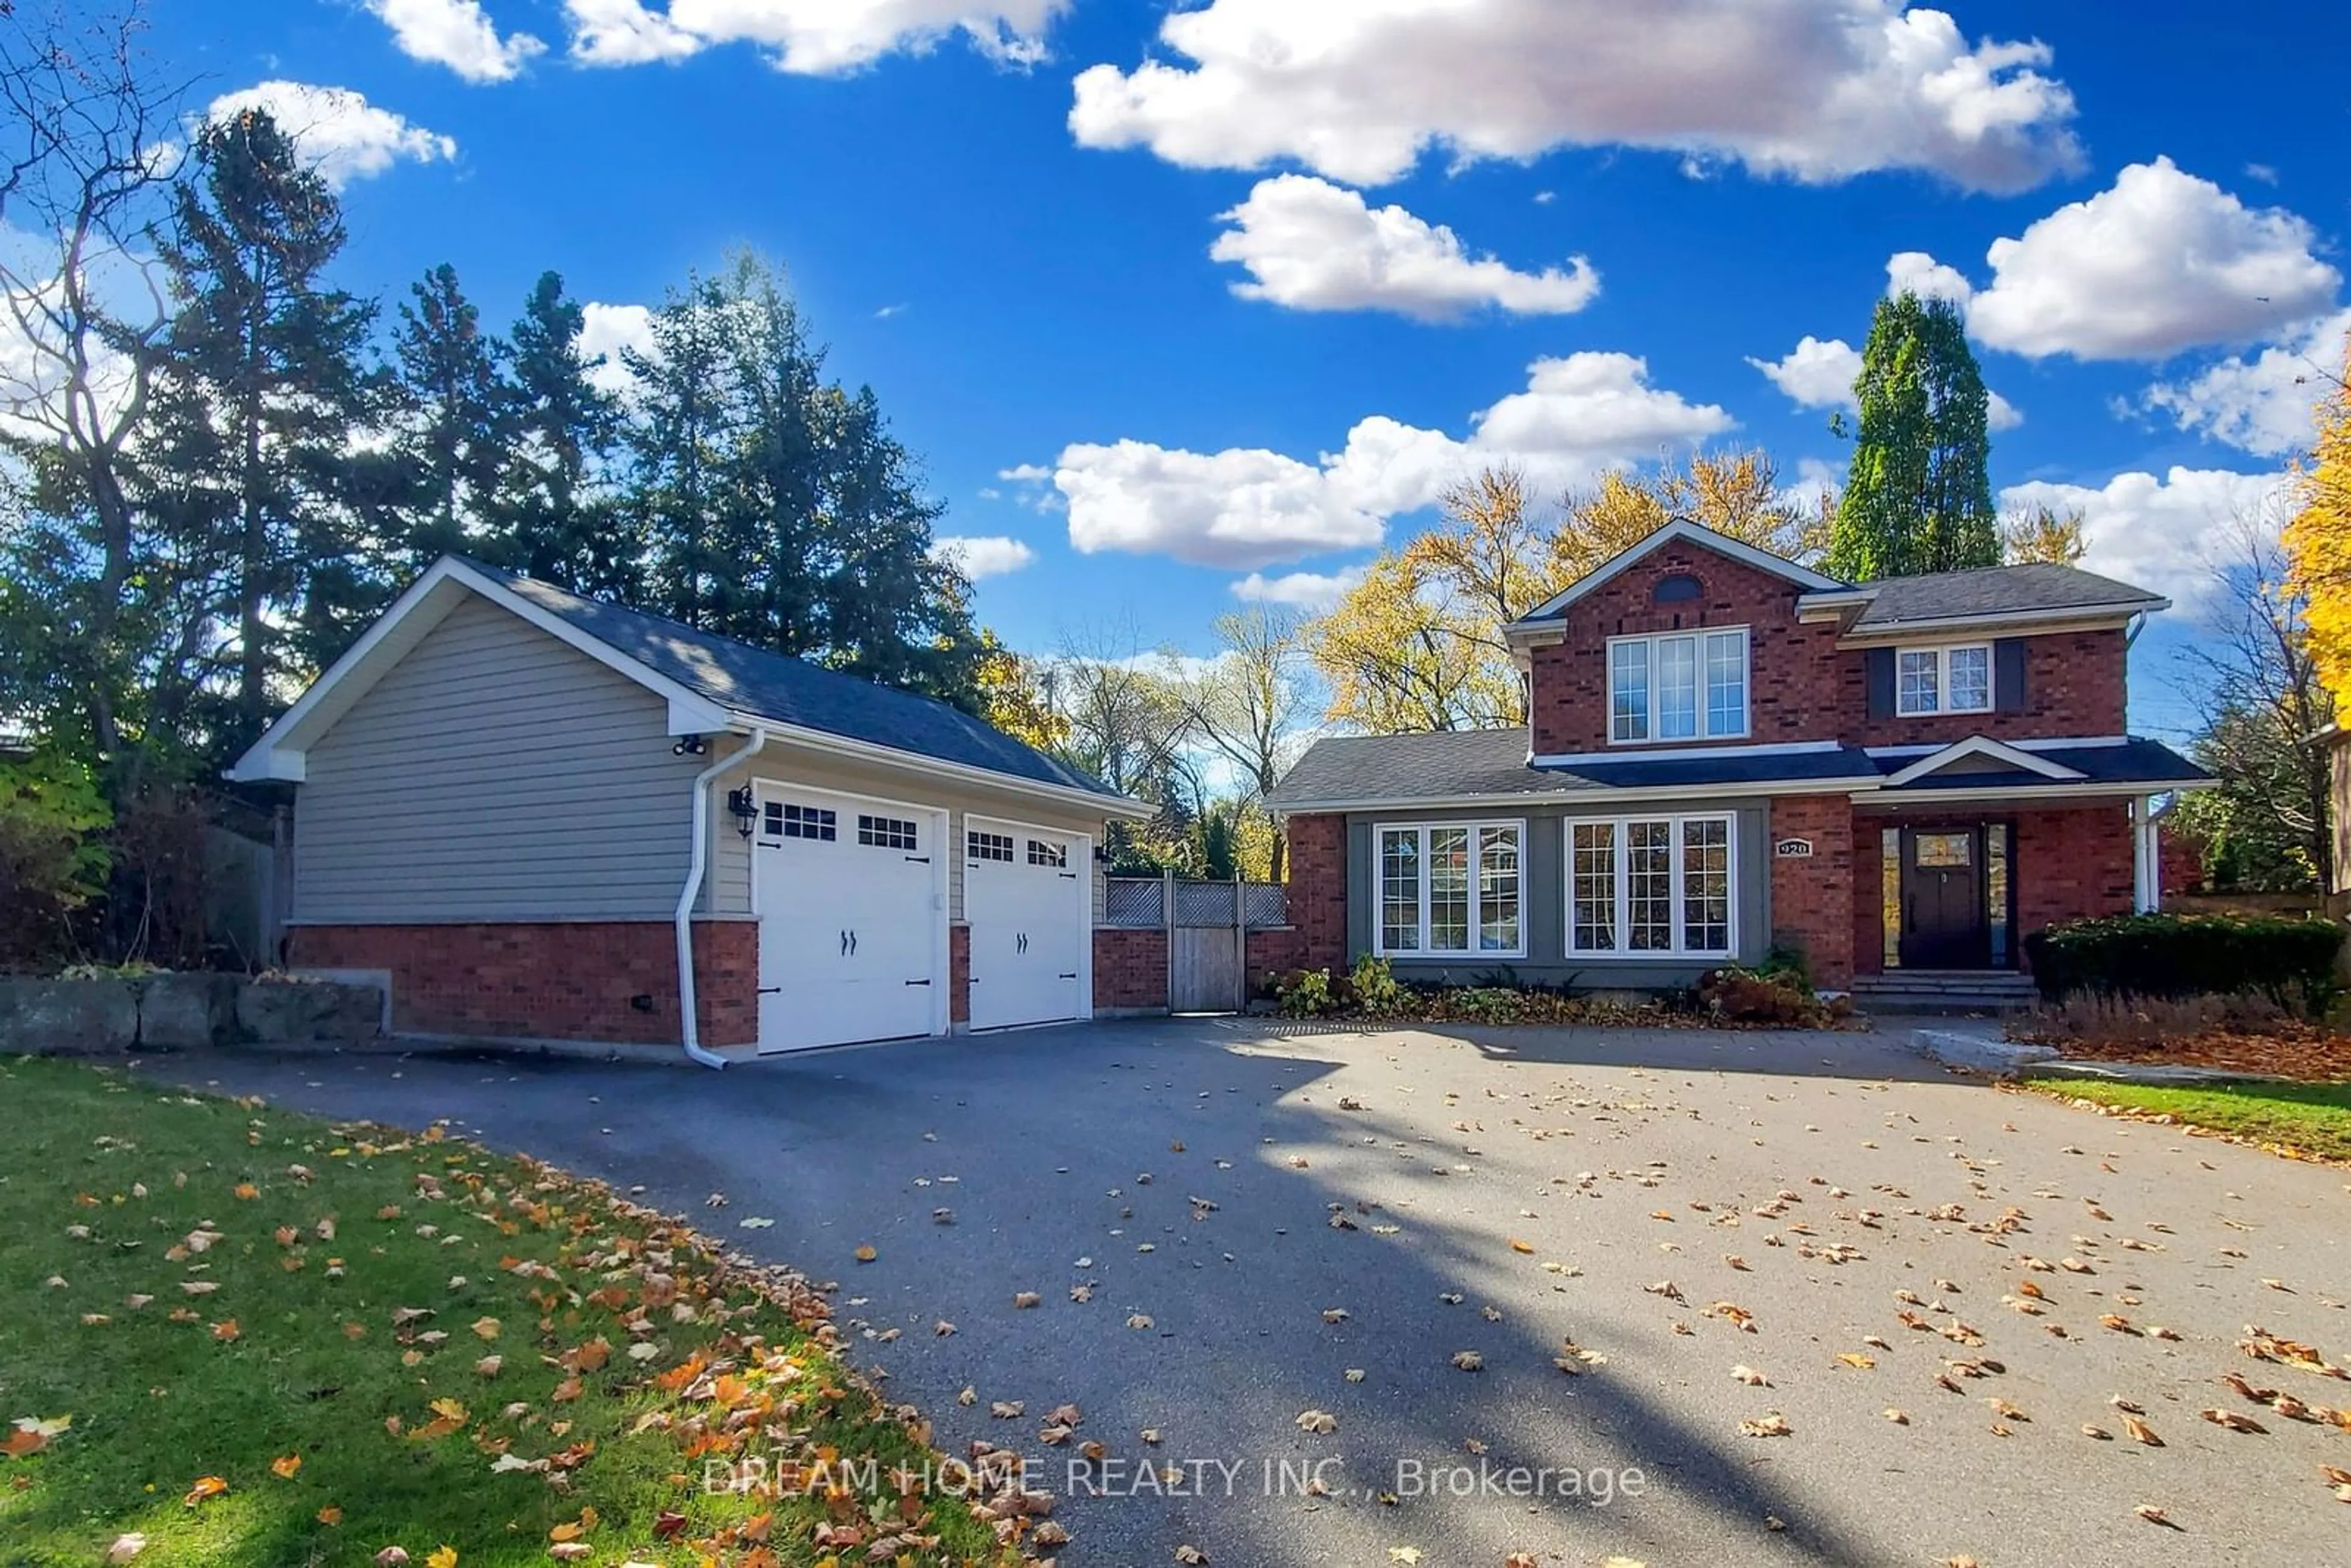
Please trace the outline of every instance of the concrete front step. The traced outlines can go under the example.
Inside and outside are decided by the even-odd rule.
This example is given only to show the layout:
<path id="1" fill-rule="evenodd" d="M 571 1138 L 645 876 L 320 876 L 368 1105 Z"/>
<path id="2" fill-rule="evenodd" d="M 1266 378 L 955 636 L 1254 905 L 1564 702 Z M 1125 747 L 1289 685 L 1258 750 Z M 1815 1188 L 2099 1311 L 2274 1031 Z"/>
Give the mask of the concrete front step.
<path id="1" fill-rule="evenodd" d="M 1865 1010 L 1884 1013 L 1996 1013 L 2026 1010 L 2037 1003 L 2037 992 L 2028 977 L 2006 973 L 1912 972 L 1859 977 L 1854 988 L 1855 1001 Z"/>

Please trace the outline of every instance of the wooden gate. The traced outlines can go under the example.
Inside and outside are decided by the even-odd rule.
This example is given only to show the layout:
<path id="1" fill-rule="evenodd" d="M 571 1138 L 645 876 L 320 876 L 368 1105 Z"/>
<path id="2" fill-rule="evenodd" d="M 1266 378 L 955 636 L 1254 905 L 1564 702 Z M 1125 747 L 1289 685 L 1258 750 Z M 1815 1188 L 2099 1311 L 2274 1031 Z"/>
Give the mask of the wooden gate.
<path id="1" fill-rule="evenodd" d="M 1102 924 L 1110 928 L 1164 931 L 1166 939 L 1168 1009 L 1176 1013 L 1211 1013 L 1241 1011 L 1249 1000 L 1248 932 L 1287 925 L 1286 890 L 1279 884 L 1180 880 L 1170 874 L 1156 879 L 1114 878 L 1106 880 Z"/>

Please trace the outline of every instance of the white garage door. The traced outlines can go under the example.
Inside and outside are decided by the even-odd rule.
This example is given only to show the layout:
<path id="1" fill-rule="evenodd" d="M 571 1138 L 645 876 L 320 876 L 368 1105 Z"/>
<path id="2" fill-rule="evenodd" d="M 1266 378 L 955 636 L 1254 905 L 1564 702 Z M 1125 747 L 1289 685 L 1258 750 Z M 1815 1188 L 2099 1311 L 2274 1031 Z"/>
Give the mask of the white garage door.
<path id="1" fill-rule="evenodd" d="M 1089 840 L 1083 837 L 972 817 L 966 823 L 964 904 L 970 942 L 970 1027 L 976 1030 L 1065 1020 L 1091 1015 L 1083 988 L 1085 944 L 1090 940 L 1091 905 L 1086 881 Z"/>
<path id="2" fill-rule="evenodd" d="M 940 972 L 939 915 L 942 817 L 926 810 L 780 786 L 761 785 L 753 853 L 756 904 L 759 925 L 759 1050 L 770 1052 L 935 1033 L 944 979 Z"/>

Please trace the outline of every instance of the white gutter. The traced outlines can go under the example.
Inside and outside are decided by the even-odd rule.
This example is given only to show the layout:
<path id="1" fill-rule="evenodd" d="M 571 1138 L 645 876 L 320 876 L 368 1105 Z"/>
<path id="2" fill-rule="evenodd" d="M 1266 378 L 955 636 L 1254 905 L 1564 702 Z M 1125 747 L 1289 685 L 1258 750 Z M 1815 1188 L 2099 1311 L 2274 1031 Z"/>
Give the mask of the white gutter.
<path id="1" fill-rule="evenodd" d="M 756 735 L 772 731 L 789 743 L 854 758 L 883 763 L 1086 809 L 1106 818 L 1118 817 L 1142 821 L 1156 815 L 1158 808 L 1121 797 L 1038 780 L 865 741 L 738 711 L 730 715 L 730 722 L 740 730 Z"/>
<path id="2" fill-rule="evenodd" d="M 698 1037 L 697 1000 L 695 979 L 692 915 L 706 873 L 708 856 L 709 786 L 719 775 L 758 754 L 765 747 L 769 732 L 763 727 L 754 726 L 746 747 L 716 761 L 697 774 L 693 782 L 691 813 L 693 836 L 689 872 L 675 910 L 674 921 L 684 1050 L 688 1060 L 711 1069 L 724 1069 L 726 1060 L 701 1046 Z"/>

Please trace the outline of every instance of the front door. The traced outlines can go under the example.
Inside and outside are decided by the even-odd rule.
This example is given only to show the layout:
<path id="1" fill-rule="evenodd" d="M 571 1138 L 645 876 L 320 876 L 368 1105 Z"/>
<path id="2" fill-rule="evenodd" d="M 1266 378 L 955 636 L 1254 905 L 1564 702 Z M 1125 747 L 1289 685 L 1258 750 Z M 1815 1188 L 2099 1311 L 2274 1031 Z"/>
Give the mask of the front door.
<path id="1" fill-rule="evenodd" d="M 1901 964 L 1905 968 L 1971 969 L 1987 967 L 1991 960 L 1988 914 L 1985 831 L 1980 827 L 1905 828 L 1903 833 Z"/>

